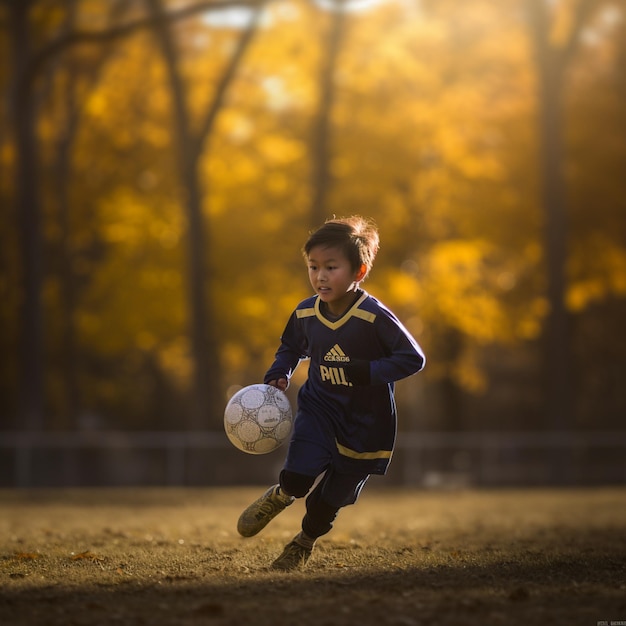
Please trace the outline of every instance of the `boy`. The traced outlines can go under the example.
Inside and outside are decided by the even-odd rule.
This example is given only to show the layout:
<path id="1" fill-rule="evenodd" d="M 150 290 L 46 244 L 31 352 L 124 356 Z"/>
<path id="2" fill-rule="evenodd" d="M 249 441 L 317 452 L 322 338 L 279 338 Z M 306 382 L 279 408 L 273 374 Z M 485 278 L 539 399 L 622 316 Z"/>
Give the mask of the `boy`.
<path id="1" fill-rule="evenodd" d="M 385 474 L 391 458 L 396 434 L 396 414 L 394 398 L 394 382 L 422 370 L 425 360 L 421 348 L 392 312 L 358 286 L 369 273 L 378 250 L 379 238 L 375 224 L 358 216 L 329 220 L 310 236 L 303 249 L 308 268 L 309 280 L 316 294 L 300 303 L 287 322 L 274 362 L 263 378 L 265 382 L 284 391 L 300 360 L 310 358 L 309 376 L 298 393 L 298 408 L 286 460 L 277 483 L 241 513 L 237 531 L 246 538 L 255 535 L 296 499 L 308 495 L 301 530 L 272 564 L 273 569 L 290 570 L 304 566 L 311 555 L 316 539 L 330 531 L 339 509 L 355 503 L 370 474 Z M 313 489 L 316 479 L 323 474 L 321 479 Z"/>

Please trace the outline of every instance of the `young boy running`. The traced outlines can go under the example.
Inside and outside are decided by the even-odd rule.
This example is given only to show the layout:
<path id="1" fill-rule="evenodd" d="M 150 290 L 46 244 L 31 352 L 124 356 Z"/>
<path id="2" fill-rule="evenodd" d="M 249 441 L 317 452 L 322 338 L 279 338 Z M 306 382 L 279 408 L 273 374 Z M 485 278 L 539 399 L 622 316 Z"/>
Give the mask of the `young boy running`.
<path id="1" fill-rule="evenodd" d="M 273 569 L 288 570 L 303 567 L 311 555 L 316 539 L 329 532 L 340 508 L 355 503 L 370 474 L 385 474 L 391 458 L 396 434 L 396 411 L 394 399 L 394 382 L 418 372 L 426 362 L 420 346 L 389 309 L 359 287 L 371 269 L 379 244 L 378 231 L 373 223 L 358 216 L 330 220 L 310 235 L 303 250 L 314 295 L 298 305 L 286 325 L 274 362 L 265 375 L 264 382 L 284 391 L 300 360 L 310 359 L 308 379 L 298 392 L 298 407 L 286 460 L 278 482 L 243 512 L 238 520 L 238 532 L 246 538 L 255 535 L 297 498 L 308 496 L 301 530 L 272 564 Z"/>

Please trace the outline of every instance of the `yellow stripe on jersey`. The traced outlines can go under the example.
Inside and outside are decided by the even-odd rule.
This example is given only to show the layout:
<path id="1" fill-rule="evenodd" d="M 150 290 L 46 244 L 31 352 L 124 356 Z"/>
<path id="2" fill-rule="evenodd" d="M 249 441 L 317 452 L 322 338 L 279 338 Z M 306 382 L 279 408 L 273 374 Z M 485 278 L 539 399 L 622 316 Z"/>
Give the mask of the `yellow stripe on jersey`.
<path id="1" fill-rule="evenodd" d="M 376 314 L 366 311 L 360 309 L 356 309 L 351 313 L 355 316 L 368 322 L 373 323 L 376 318 Z"/>
<path id="2" fill-rule="evenodd" d="M 358 452 L 350 449 L 342 445 L 336 441 L 336 445 L 339 453 L 350 458 L 366 460 L 383 459 L 390 459 L 392 455 L 392 451 L 386 450 L 381 450 L 373 452 Z"/>
<path id="3" fill-rule="evenodd" d="M 296 314 L 297 318 L 311 317 L 316 315 L 315 310 L 314 308 L 308 308 L 306 309 L 300 309 L 296 310 Z"/>
<path id="4" fill-rule="evenodd" d="M 336 330 L 345 324 L 353 316 L 371 323 L 373 323 L 376 318 L 376 314 L 362 310 L 358 308 L 361 304 L 369 296 L 365 291 L 355 304 L 339 319 L 333 322 L 324 317 L 320 309 L 320 301 L 319 297 L 316 299 L 314 307 L 315 314 L 319 321 L 332 330 Z M 304 309 L 304 311 L 309 311 L 309 309 Z M 297 317 L 305 317 L 305 315 L 299 316 Z"/>

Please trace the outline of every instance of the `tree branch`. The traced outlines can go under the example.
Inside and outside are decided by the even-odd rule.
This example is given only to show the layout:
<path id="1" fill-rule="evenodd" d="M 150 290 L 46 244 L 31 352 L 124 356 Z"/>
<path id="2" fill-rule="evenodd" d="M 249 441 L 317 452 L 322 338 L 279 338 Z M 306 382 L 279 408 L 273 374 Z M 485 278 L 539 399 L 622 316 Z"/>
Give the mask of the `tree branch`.
<path id="1" fill-rule="evenodd" d="M 256 9 L 248 25 L 238 41 L 238 45 L 229 62 L 215 90 L 215 94 L 206 116 L 193 142 L 193 152 L 194 158 L 198 157 L 202 150 L 203 144 L 206 138 L 210 133 L 213 127 L 216 117 L 222 106 L 228 87 L 234 76 L 241 60 L 249 45 L 253 39 L 257 29 L 261 12 L 266 0 L 260 0 Z"/>
<path id="2" fill-rule="evenodd" d="M 527 14 L 529 19 L 531 35 L 534 43 L 535 53 L 538 59 L 545 59 L 549 51 L 548 38 L 548 21 L 547 10 L 544 4 L 543 0 L 529 0 L 527 10 Z"/>
<path id="3" fill-rule="evenodd" d="M 201 2 L 167 13 L 162 17 L 147 17 L 135 20 L 109 29 L 98 31 L 76 31 L 64 33 L 40 49 L 32 58 L 23 76 L 22 83 L 23 87 L 30 87 L 47 61 L 72 46 L 80 44 L 95 44 L 115 40 L 132 34 L 142 29 L 154 26 L 156 22 L 162 19 L 172 22 L 184 19 L 206 11 L 216 11 L 234 7 L 244 7 L 255 8 L 263 5 L 263 0 L 215 0 Z"/>
<path id="4" fill-rule="evenodd" d="M 575 52 L 580 41 L 580 33 L 587 22 L 590 15 L 598 4 L 597 0 L 580 0 L 575 12 L 573 23 L 569 38 L 561 52 L 561 57 L 564 68 Z"/>

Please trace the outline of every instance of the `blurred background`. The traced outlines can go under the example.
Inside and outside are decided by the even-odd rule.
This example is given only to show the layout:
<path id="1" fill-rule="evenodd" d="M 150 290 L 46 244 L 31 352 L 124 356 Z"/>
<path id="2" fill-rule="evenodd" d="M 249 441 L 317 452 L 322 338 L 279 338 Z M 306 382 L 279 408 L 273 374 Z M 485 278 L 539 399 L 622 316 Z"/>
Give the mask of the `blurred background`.
<path id="1" fill-rule="evenodd" d="M 619 484 L 626 482 L 626 8 L 624 0 L 121 0 L 0 0 L 0 486 L 215 485 L 273 481 L 283 452 L 256 458 L 237 451 L 224 436 L 222 423 L 225 401 L 241 386 L 262 381 L 290 312 L 310 291 L 300 250 L 310 230 L 334 215 L 364 214 L 378 222 L 383 246 L 365 288 L 393 309 L 424 347 L 428 360 L 425 371 L 398 384 L 400 434 L 389 482 L 433 487 L 476 485 Z M 292 402 L 307 372 L 303 363 L 289 388 Z"/>

